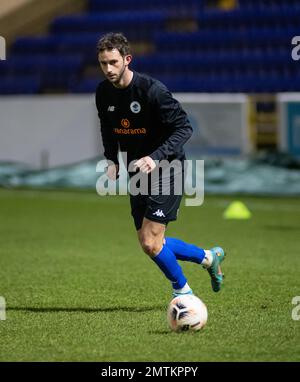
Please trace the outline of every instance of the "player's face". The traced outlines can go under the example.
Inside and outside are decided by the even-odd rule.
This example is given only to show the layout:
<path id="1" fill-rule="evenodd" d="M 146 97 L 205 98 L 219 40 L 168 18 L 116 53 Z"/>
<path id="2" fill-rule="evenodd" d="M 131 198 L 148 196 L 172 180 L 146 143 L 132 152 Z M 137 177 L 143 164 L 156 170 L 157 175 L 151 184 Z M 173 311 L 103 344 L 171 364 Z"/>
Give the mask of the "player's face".
<path id="1" fill-rule="evenodd" d="M 131 61 L 131 56 L 129 55 L 123 57 L 117 49 L 107 50 L 100 52 L 98 57 L 101 68 L 106 78 L 112 83 L 116 86 L 121 83 L 123 78 L 124 74 L 128 68 L 128 66 Z"/>

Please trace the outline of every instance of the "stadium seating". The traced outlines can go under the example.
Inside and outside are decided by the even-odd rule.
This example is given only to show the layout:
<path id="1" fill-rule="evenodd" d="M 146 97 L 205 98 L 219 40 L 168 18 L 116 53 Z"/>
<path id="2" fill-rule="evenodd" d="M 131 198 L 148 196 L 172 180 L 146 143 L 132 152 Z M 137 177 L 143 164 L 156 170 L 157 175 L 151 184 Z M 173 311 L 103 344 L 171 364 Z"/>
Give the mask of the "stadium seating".
<path id="1" fill-rule="evenodd" d="M 72 85 L 71 90 L 74 93 L 95 93 L 96 90 L 99 83 L 100 77 L 99 75 L 99 78 L 85 78 L 81 80 L 75 84 Z"/>
<path id="2" fill-rule="evenodd" d="M 199 12 L 198 17 L 199 27 L 202 28 L 207 28 L 205 27 L 220 29 L 225 29 L 229 26 L 236 28 L 261 27 L 298 26 L 300 14 L 300 7 L 281 6 L 283 7 L 269 8 L 262 8 L 240 9 L 229 11 L 210 10 L 203 12 Z"/>
<path id="3" fill-rule="evenodd" d="M 31 76 L 18 76 L 17 78 L 14 76 L 8 76 L 1 78 L 0 85 L 0 94 L 2 95 L 25 94 L 29 95 L 30 94 L 34 94 L 39 92 L 41 88 L 40 77 L 32 74 Z"/>
<path id="4" fill-rule="evenodd" d="M 158 51 L 162 51 L 164 52 L 172 50 L 181 51 L 200 51 L 208 49 L 213 50 L 217 52 L 222 49 L 227 50 L 235 49 L 237 50 L 244 49 L 255 50 L 260 48 L 264 49 L 269 48 L 282 48 L 289 49 L 292 37 L 300 33 L 300 29 L 295 27 L 293 28 L 248 28 L 243 30 L 229 29 L 227 26 L 226 30 L 207 29 L 191 33 L 181 33 L 171 32 L 167 33 L 157 32 L 154 37 L 155 44 Z"/>
<path id="5" fill-rule="evenodd" d="M 242 0 L 240 1 L 239 2 L 239 7 L 242 8 L 256 8 L 254 9 L 263 8 L 272 8 L 285 7 L 287 3 L 287 1 L 285 0 L 258 0 L 260 1 L 254 0 Z M 288 0 L 288 5 L 289 7 L 293 7 L 295 8 L 299 7 L 299 1 L 297 0 Z"/>
<path id="6" fill-rule="evenodd" d="M 59 89 L 67 89 L 74 78 L 80 70 L 82 65 L 82 57 L 79 55 L 66 55 L 54 56 L 50 54 L 40 54 L 32 56 L 22 55 L 14 55 L 8 60 L 0 64 L 0 74 L 11 77 L 16 76 L 16 88 L 20 89 L 18 82 L 19 76 L 34 75 L 39 75 L 40 78 L 41 88 L 50 89 L 56 88 Z M 4 81 L 5 77 L 0 81 Z"/>
<path id="7" fill-rule="evenodd" d="M 52 23 L 51 28 L 53 34 L 78 32 L 85 33 L 98 32 L 100 30 L 105 31 L 109 31 L 118 29 L 123 30 L 138 30 L 138 34 L 144 38 L 149 37 L 149 31 L 157 29 L 159 30 L 164 29 L 169 13 L 161 11 L 133 11 L 129 12 L 122 12 L 94 13 L 76 16 L 66 16 L 58 18 Z"/>
<path id="8" fill-rule="evenodd" d="M 34 75 L 38 76 L 38 86 L 31 87 L 29 93 L 35 89 L 39 92 L 55 91 L 62 92 L 94 92 L 101 77 L 96 55 L 96 44 L 100 36 L 107 31 L 124 31 L 133 44 L 148 44 L 153 48 L 146 54 L 134 56 L 133 68 L 157 77 L 167 84 L 172 91 L 227 92 L 258 92 L 300 91 L 300 61 L 292 61 L 291 54 L 293 36 L 300 35 L 300 4 L 298 0 L 241 0 L 237 9 L 227 10 L 208 7 L 208 1 L 202 0 L 89 0 L 86 12 L 82 14 L 65 16 L 54 19 L 50 26 L 48 35 L 41 37 L 19 37 L 12 46 L 6 62 L 0 62 L 0 82 L 10 84 L 2 92 L 16 94 L 21 88 L 18 83 L 13 90 L 12 75 L 19 79 Z M 182 28 L 183 21 L 188 21 L 188 27 Z M 181 26 L 176 29 L 176 21 Z"/>
<path id="9" fill-rule="evenodd" d="M 102 12 L 120 10 L 132 11 L 139 10 L 155 10 L 159 9 L 161 10 L 181 12 L 186 13 L 191 11 L 195 11 L 199 10 L 203 8 L 203 0 L 184 0 L 186 1 L 178 0 L 163 0 L 165 1 L 157 0 L 126 0 L 128 1 L 120 0 L 112 0 L 108 1 L 104 0 L 90 0 L 89 4 L 89 8 L 91 12 Z"/>

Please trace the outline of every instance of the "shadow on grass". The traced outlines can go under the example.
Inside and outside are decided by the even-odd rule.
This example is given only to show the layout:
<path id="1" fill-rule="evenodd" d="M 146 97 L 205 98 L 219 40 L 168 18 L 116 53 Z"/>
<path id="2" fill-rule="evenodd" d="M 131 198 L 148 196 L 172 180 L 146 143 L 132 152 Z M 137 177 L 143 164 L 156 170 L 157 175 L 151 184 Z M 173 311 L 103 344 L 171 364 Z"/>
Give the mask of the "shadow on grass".
<path id="1" fill-rule="evenodd" d="M 157 305 L 158 306 L 144 307 L 125 307 L 121 306 L 117 307 L 101 307 L 97 308 L 79 307 L 69 307 L 71 308 L 65 307 L 16 307 L 12 306 L 5 309 L 8 311 L 23 311 L 37 313 L 43 313 L 66 312 L 80 312 L 84 313 L 111 312 L 133 312 L 140 313 L 138 312 L 159 311 L 165 309 L 165 306 Z"/>
<path id="2" fill-rule="evenodd" d="M 188 330 L 189 331 L 174 332 L 170 329 L 167 329 L 163 330 L 154 330 L 148 331 L 149 334 L 160 335 L 169 335 L 184 336 L 186 337 L 187 335 L 191 336 L 195 336 L 203 335 L 203 330 L 198 331 Z"/>

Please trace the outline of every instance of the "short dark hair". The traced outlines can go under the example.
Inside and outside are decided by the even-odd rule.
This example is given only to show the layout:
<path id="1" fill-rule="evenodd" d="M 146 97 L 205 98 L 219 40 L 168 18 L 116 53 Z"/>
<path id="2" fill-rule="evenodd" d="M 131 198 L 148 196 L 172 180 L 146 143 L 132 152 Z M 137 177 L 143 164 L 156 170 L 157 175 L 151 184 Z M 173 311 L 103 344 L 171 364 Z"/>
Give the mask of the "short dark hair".
<path id="1" fill-rule="evenodd" d="M 122 33 L 117 33 L 111 32 L 104 35 L 104 36 L 100 38 L 97 44 L 97 55 L 101 52 L 105 51 L 106 50 L 110 50 L 117 49 L 123 57 L 129 54 L 131 54 L 130 49 L 129 43 L 127 39 Z"/>

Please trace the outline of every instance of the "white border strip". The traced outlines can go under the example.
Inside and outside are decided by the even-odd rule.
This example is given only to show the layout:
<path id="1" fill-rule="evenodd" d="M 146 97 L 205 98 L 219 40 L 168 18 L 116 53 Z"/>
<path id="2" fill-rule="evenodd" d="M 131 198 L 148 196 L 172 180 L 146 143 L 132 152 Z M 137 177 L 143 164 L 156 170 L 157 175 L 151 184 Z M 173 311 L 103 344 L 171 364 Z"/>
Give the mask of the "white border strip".
<path id="1" fill-rule="evenodd" d="M 241 94 L 237 93 L 233 94 L 229 93 L 216 94 L 208 93 L 174 93 L 174 97 L 178 99 L 180 102 L 193 103 L 205 102 L 206 103 L 243 103 L 247 102 L 248 98 L 246 94 Z"/>
<path id="2" fill-rule="evenodd" d="M 278 93 L 277 96 L 277 100 L 280 102 L 299 102 L 300 100 L 300 93 Z"/>

